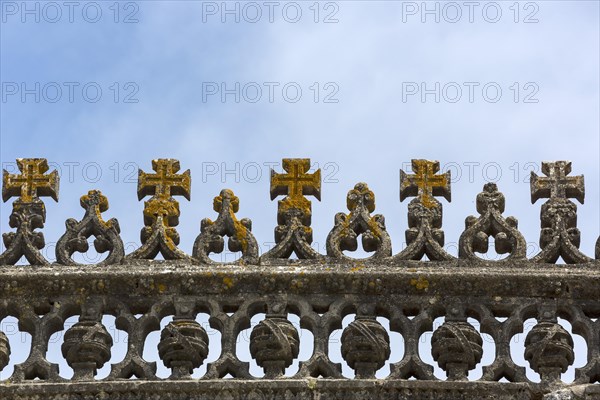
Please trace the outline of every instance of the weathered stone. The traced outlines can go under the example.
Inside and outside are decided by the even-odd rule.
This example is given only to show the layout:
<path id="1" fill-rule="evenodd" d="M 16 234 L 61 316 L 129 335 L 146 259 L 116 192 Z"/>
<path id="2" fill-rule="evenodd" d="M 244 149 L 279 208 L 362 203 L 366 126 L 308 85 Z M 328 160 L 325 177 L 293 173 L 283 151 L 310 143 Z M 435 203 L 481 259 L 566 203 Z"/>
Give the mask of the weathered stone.
<path id="1" fill-rule="evenodd" d="M 449 380 L 467 380 L 468 371 L 474 369 L 476 365 L 480 362 L 483 352 L 483 342 L 481 336 L 474 327 L 465 321 L 447 321 L 441 326 L 434 331 L 431 342 L 433 358 L 447 374 Z"/>
<path id="2" fill-rule="evenodd" d="M 531 189 L 531 199 L 532 203 L 541 198 L 550 198 L 547 202 L 543 204 L 541 211 L 541 227 L 540 242 L 541 252 L 533 258 L 533 262 L 546 263 L 555 263 L 561 256 L 565 262 L 571 264 L 587 262 L 592 260 L 579 251 L 580 239 L 580 233 L 577 227 L 577 206 L 568 198 L 575 198 L 583 204 L 585 195 L 584 186 L 584 179 L 582 175 L 570 177 L 566 176 L 571 172 L 571 162 L 564 161 L 542 162 L 542 172 L 549 177 L 540 179 L 532 170 L 530 183 Z"/>
<path id="3" fill-rule="evenodd" d="M 518 231 L 516 218 L 512 217 L 504 218 L 502 214 L 505 207 L 505 199 L 503 194 L 499 192 L 495 183 L 487 183 L 482 191 L 477 197 L 476 203 L 477 211 L 482 215 L 478 218 L 471 216 L 465 220 L 466 229 L 461 235 L 459 243 L 459 257 L 468 259 L 479 258 L 474 252 L 487 253 L 490 237 L 494 238 L 496 252 L 500 254 L 510 253 L 507 259 L 525 259 L 526 255 L 527 244 L 522 234 Z"/>
<path id="4" fill-rule="evenodd" d="M 526 338 L 525 345 L 525 358 L 530 364 L 532 369 L 540 374 L 543 381 L 555 381 L 560 380 L 560 374 L 566 372 L 567 368 L 574 362 L 573 340 L 569 333 L 560 325 L 554 322 L 540 322 L 530 331 Z"/>
<path id="5" fill-rule="evenodd" d="M 224 243 L 223 236 L 228 235 L 228 249 L 233 252 L 242 251 L 242 258 L 231 263 L 254 264 L 258 263 L 258 245 L 251 231 L 251 220 L 246 218 L 239 221 L 235 215 L 239 208 L 239 200 L 230 189 L 225 189 L 221 191 L 220 195 L 214 198 L 213 207 L 214 211 L 219 213 L 217 220 L 213 221 L 207 218 L 202 220 L 201 225 L 201 233 L 196 239 L 193 250 L 193 257 L 203 263 L 211 264 L 216 263 L 208 256 L 211 252 L 220 253 L 224 250 Z"/>
<path id="6" fill-rule="evenodd" d="M 11 353 L 10 346 L 8 339 L 5 334 L 5 333 L 0 331 L 0 371 L 1 371 L 8 365 Z"/>
<path id="7" fill-rule="evenodd" d="M 64 265 L 73 265 L 77 264 L 72 258 L 73 253 L 78 252 L 85 252 L 90 248 L 86 240 L 92 235 L 96 238 L 94 242 L 95 249 L 99 253 L 110 252 L 105 260 L 95 265 L 106 265 L 117 264 L 121 262 L 124 256 L 124 246 L 119 234 L 120 228 L 117 220 L 113 218 L 107 221 L 103 220 L 101 213 L 107 211 L 109 206 L 107 198 L 99 191 L 95 190 L 90 190 L 88 194 L 81 197 L 80 201 L 81 207 L 86 210 L 85 214 L 82 220 L 78 222 L 74 219 L 67 219 L 66 224 L 67 231 L 58 241 L 56 247 L 56 252 L 57 262 Z"/>
<path id="8" fill-rule="evenodd" d="M 252 356 L 265 371 L 265 379 L 273 378 L 281 376 L 285 372 L 285 368 L 289 367 L 298 355 L 299 351 L 299 340 L 298 333 L 294 326 L 285 317 L 285 315 L 274 315 L 268 314 L 266 318 L 259 323 L 252 331 L 250 338 L 250 351 Z"/>
<path id="9" fill-rule="evenodd" d="M 180 168 L 179 160 L 172 159 L 158 159 L 152 161 L 152 167 L 156 174 L 148 174 L 139 169 L 138 182 L 138 199 L 140 200 L 149 195 L 153 196 L 144 203 L 144 222 L 145 226 L 141 231 L 141 238 L 142 246 L 131 254 L 127 255 L 126 259 L 154 259 L 159 252 L 166 260 L 177 259 L 190 260 L 189 256 L 176 247 L 180 240 L 179 234 L 174 227 L 178 225 L 180 212 L 178 202 L 172 196 L 176 195 L 183 196 L 190 201 L 191 183 L 191 175 L 189 169 L 182 174 L 177 174 Z"/>
<path id="10" fill-rule="evenodd" d="M 64 342 L 62 346 L 62 353 L 66 360 L 69 366 L 73 367 L 74 373 L 73 380 L 93 380 L 97 370 L 103 366 L 110 358 L 111 353 L 110 350 L 113 344 L 112 338 L 105 328 L 100 322 L 83 319 L 66 331 Z"/>
<path id="11" fill-rule="evenodd" d="M 161 334 L 161 339 L 158 345 L 159 355 L 167 367 L 172 369 L 172 379 L 189 379 L 193 369 L 200 367 L 208 355 L 209 338 L 202 326 L 194 320 L 184 319 L 178 319 L 169 323 L 163 330 Z"/>
<path id="12" fill-rule="evenodd" d="M 358 317 L 346 327 L 342 334 L 342 346 L 341 350 L 342 356 L 351 368 L 355 370 L 356 378 L 370 379 L 374 378 L 376 371 L 380 369 L 389 358 L 390 354 L 390 344 L 389 335 L 380 323 L 373 318 L 365 317 Z"/>
<path id="13" fill-rule="evenodd" d="M 378 214 L 373 216 L 369 215 L 375 210 L 375 196 L 365 183 L 359 183 L 347 194 L 347 207 L 350 212 L 349 214 L 339 213 L 335 216 L 335 226 L 329 234 L 326 243 L 328 256 L 341 259 L 351 259 L 343 254 L 343 250 L 355 251 L 358 246 L 357 237 L 361 235 L 362 246 L 365 251 L 375 253 L 369 258 L 382 258 L 391 256 L 392 252 L 391 245 L 391 240 L 386 230 L 384 217 Z"/>

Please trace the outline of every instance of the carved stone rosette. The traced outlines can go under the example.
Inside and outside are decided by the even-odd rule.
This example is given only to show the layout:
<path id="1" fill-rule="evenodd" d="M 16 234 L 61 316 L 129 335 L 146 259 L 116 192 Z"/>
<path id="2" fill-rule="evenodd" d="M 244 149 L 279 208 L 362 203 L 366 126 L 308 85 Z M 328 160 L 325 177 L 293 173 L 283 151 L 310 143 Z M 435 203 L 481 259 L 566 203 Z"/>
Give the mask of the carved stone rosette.
<path id="1" fill-rule="evenodd" d="M 525 341 L 525 359 L 529 362 L 532 369 L 540 374 L 542 381 L 556 381 L 560 380 L 560 374 L 566 372 L 567 368 L 574 363 L 573 340 L 570 334 L 560 325 L 554 322 L 539 322 L 528 334 Z"/>
<path id="2" fill-rule="evenodd" d="M 347 207 L 350 212 L 348 215 L 341 213 L 336 214 L 334 227 L 328 235 L 326 243 L 328 256 L 343 259 L 352 259 L 343 253 L 344 250 L 355 251 L 358 246 L 357 237 L 361 235 L 362 246 L 365 251 L 375 253 L 369 258 L 374 259 L 388 257 L 392 254 L 390 237 L 386 230 L 384 217 L 378 214 L 373 216 L 369 215 L 375 210 L 375 198 L 373 193 L 368 187 L 366 183 L 359 183 L 347 194 Z"/>
<path id="3" fill-rule="evenodd" d="M 342 345 L 341 349 L 342 357 L 355 372 L 357 378 L 371 379 L 375 377 L 376 371 L 383 367 L 390 355 L 390 342 L 388 333 L 382 325 L 373 317 L 357 317 L 354 321 L 349 324 L 343 332 L 341 339 Z"/>
<path id="4" fill-rule="evenodd" d="M 194 369 L 200 367 L 208 355 L 208 349 L 209 341 L 207 333 L 199 323 L 191 319 L 176 319 L 168 324 L 163 330 L 161 334 L 161 339 L 158 345 L 159 355 L 165 366 L 172 369 L 172 379 L 184 379 L 189 378 Z"/>
<path id="5" fill-rule="evenodd" d="M 466 380 L 469 370 L 474 369 L 477 364 L 481 361 L 483 350 L 482 346 L 483 342 L 480 334 L 472 325 L 465 321 L 446 321 L 444 324 L 434 331 L 431 342 L 433 359 L 438 362 L 439 366 L 446 372 L 449 380 Z"/>
<path id="6" fill-rule="evenodd" d="M 1 371 L 8 365 L 11 353 L 10 346 L 8 339 L 5 333 L 0 331 L 0 371 Z"/>
<path id="7" fill-rule="evenodd" d="M 516 218 L 512 217 L 504 218 L 502 214 L 505 208 L 505 196 L 499 192 L 495 183 L 486 183 L 482 192 L 477 195 L 476 208 L 481 217 L 468 216 L 465 221 L 466 229 L 461 235 L 459 242 L 459 258 L 476 259 L 481 258 L 474 253 L 487 253 L 489 245 L 489 238 L 494 237 L 495 249 L 498 254 L 510 253 L 507 259 L 525 259 L 527 245 L 524 237 L 517 229 L 518 223 Z"/>
<path id="8" fill-rule="evenodd" d="M 80 201 L 81 207 L 86 210 L 83 219 L 79 222 L 71 218 L 66 221 L 66 226 L 67 230 L 57 243 L 56 250 L 57 262 L 64 265 L 78 265 L 72 258 L 73 253 L 78 252 L 86 252 L 89 247 L 87 240 L 91 235 L 95 236 L 94 247 L 98 253 L 110 252 L 105 260 L 95 265 L 101 266 L 120 263 L 124 256 L 124 248 L 123 243 L 120 237 L 120 228 L 117 220 L 113 218 L 105 222 L 100 214 L 108 210 L 109 206 L 107 198 L 98 190 L 90 190 L 88 194 L 81 197 Z"/>
<path id="9" fill-rule="evenodd" d="M 110 360 L 111 351 L 110 350 L 113 344 L 112 338 L 102 323 L 96 321 L 83 319 L 66 331 L 65 338 L 62 348 L 62 353 L 68 364 L 74 371 L 73 380 L 93 380 L 97 370 Z"/>
<path id="10" fill-rule="evenodd" d="M 255 238 L 251 232 L 252 224 L 250 219 L 244 218 L 239 221 L 235 215 L 239 209 L 239 199 L 230 189 L 225 189 L 221 191 L 220 195 L 214 198 L 213 207 L 214 211 L 220 213 L 215 221 L 206 218 L 201 221 L 201 234 L 196 238 L 193 249 L 193 257 L 202 263 L 211 264 L 217 263 L 209 258 L 210 252 L 221 253 L 224 248 L 224 236 L 228 235 L 228 249 L 233 252 L 242 251 L 242 257 L 232 263 L 255 264 L 258 262 L 258 245 Z"/>
<path id="11" fill-rule="evenodd" d="M 299 337 L 296 329 L 289 320 L 287 320 L 285 315 L 281 315 L 267 314 L 266 318 L 253 328 L 250 338 L 250 351 L 252 356 L 256 361 L 258 365 L 264 369 L 265 374 L 265 378 L 275 378 L 284 374 L 286 368 L 290 366 L 299 353 Z"/>

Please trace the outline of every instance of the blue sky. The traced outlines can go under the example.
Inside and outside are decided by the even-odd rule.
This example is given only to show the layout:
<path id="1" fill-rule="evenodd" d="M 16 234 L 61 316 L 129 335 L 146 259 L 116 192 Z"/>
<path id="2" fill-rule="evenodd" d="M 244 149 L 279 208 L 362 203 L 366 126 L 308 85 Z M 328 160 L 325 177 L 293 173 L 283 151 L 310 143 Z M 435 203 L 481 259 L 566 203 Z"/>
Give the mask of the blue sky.
<path id="1" fill-rule="evenodd" d="M 453 172 L 452 203 L 444 203 L 444 227 L 449 252 L 453 254 L 467 215 L 476 214 L 474 200 L 488 179 L 496 182 L 507 198 L 505 215 L 514 215 L 531 248 L 530 255 L 537 253 L 540 203 L 530 204 L 528 173 L 543 160 L 573 160 L 573 174 L 585 174 L 586 205 L 578 205 L 583 252 L 591 256 L 600 231 L 599 2 L 590 1 L 482 2 L 472 11 L 458 1 L 458 9 L 428 1 L 428 11 L 438 7 L 439 15 L 424 13 L 422 2 L 362 1 L 278 3 L 270 22 L 269 9 L 258 1 L 261 18 L 245 3 L 239 3 L 239 21 L 223 10 L 221 2 L 157 1 L 77 3 L 71 22 L 68 8 L 58 1 L 58 9 L 45 3 L 26 2 L 33 14 L 25 12 L 23 3 L 2 0 L 0 158 L 4 168 L 13 169 L 15 157 L 45 157 L 61 172 L 60 204 L 47 200 L 46 243 L 53 244 L 64 231 L 64 220 L 83 216 L 78 197 L 92 189 L 101 189 L 112 205 L 105 216 L 118 218 L 129 251 L 139 244 L 143 204 L 136 199 L 137 167 L 150 172 L 153 158 L 177 158 L 192 174 L 192 200 L 181 199 L 181 248 L 189 254 L 203 217 L 213 217 L 212 200 L 222 188 L 231 188 L 241 198 L 239 216 L 253 219 L 253 230 L 264 251 L 272 245 L 277 205 L 269 200 L 269 166 L 285 157 L 308 157 L 323 170 L 322 202 L 313 200 L 314 245 L 322 252 L 336 212 L 345 211 L 345 194 L 359 181 L 367 182 L 376 195 L 377 212 L 385 215 L 395 254 L 403 248 L 407 204 L 399 202 L 399 168 L 408 169 L 411 158 L 436 159 Z M 233 95 L 207 94 L 207 87 L 234 89 L 239 81 L 239 103 Z M 10 201 L 1 205 L 0 231 L 7 232 Z M 303 95 L 294 103 L 294 90 L 299 87 Z M 269 101 L 268 86 L 274 87 L 273 102 Z M 93 102 L 98 87 L 103 91 L 97 102 Z M 69 85 L 74 88 L 72 102 L 68 92 Z M 34 92 L 23 97 L 23 87 Z M 457 101 L 457 86 L 463 94 Z M 421 98 L 423 88 L 431 91 Z M 256 86 L 263 94 L 257 99 Z"/>

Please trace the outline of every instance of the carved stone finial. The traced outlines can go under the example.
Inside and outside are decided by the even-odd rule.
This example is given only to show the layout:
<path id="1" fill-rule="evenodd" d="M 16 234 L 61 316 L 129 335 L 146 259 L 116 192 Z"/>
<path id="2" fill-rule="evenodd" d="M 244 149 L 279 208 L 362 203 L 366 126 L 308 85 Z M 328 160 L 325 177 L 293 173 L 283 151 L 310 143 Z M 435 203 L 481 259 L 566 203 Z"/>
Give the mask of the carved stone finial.
<path id="1" fill-rule="evenodd" d="M 211 252 L 220 253 L 224 250 L 224 236 L 228 235 L 228 249 L 233 252 L 242 251 L 242 257 L 234 262 L 240 262 L 244 264 L 254 264 L 258 262 L 258 245 L 255 238 L 251 232 L 252 224 L 250 219 L 244 218 L 239 221 L 235 215 L 239 208 L 239 200 L 230 189 L 225 189 L 221 191 L 220 195 L 214 198 L 213 207 L 214 211 L 219 213 L 216 222 L 206 218 L 201 221 L 201 234 L 196 238 L 193 249 L 193 257 L 203 263 L 212 264 L 217 263 L 208 256 Z"/>
<path id="2" fill-rule="evenodd" d="M 450 260 L 454 258 L 443 249 L 444 239 L 444 233 L 442 229 L 442 204 L 436 200 L 434 196 L 442 196 L 450 202 L 451 198 L 450 180 L 451 176 L 449 171 L 441 175 L 435 175 L 439 170 L 439 162 L 426 160 L 412 160 L 413 175 L 407 175 L 404 171 L 400 171 L 400 201 L 410 196 L 417 196 L 408 205 L 408 221 L 409 227 L 406 231 L 406 239 L 408 246 L 400 253 L 394 256 L 394 260 L 419 260 L 425 255 L 432 261 Z"/>
<path id="3" fill-rule="evenodd" d="M 438 202 L 433 196 L 443 196 L 446 200 L 451 201 L 451 188 L 450 184 L 451 178 L 451 174 L 449 170 L 444 174 L 436 175 L 440 168 L 439 162 L 420 159 L 414 159 L 411 161 L 414 174 L 410 175 L 406 174 L 402 169 L 400 172 L 400 202 L 409 196 L 417 198 L 421 204 L 428 208 L 434 208 Z"/>
<path id="4" fill-rule="evenodd" d="M 381 258 L 391 256 L 391 240 L 386 230 L 384 217 L 378 214 L 373 216 L 369 214 L 375 210 L 375 198 L 373 193 L 368 187 L 366 183 L 359 183 L 347 194 L 347 206 L 350 214 L 339 213 L 334 217 L 335 225 L 327 237 L 327 253 L 329 257 L 351 259 L 343 254 L 344 250 L 354 251 L 358 248 L 357 237 L 362 234 L 362 244 L 364 251 L 375 252 L 370 258 Z"/>
<path id="5" fill-rule="evenodd" d="M 569 333 L 557 322 L 539 322 L 528 334 L 525 341 L 525 359 L 529 362 L 532 369 L 540 374 L 542 381 L 560 381 L 560 374 L 566 372 L 567 368 L 574 363 L 573 340 Z"/>
<path id="6" fill-rule="evenodd" d="M 5 334 L 5 333 L 0 331 L 0 371 L 1 371 L 8 365 L 11 353 L 10 346 L 8 339 Z"/>
<path id="7" fill-rule="evenodd" d="M 599 237 L 596 243 L 595 250 L 595 258 L 599 260 L 600 260 L 600 237 Z"/>
<path id="8" fill-rule="evenodd" d="M 56 251 L 57 262 L 64 265 L 78 265 L 72 258 L 73 253 L 78 252 L 86 252 L 89 248 L 87 240 L 91 235 L 95 236 L 94 247 L 98 253 L 110 252 L 105 260 L 96 265 L 108 265 L 120 263 L 124 256 L 124 250 L 123 243 L 119 235 L 120 231 L 118 221 L 114 218 L 104 222 L 101 214 L 109 209 L 108 199 L 99 190 L 92 190 L 80 198 L 80 206 L 86 210 L 83 219 L 79 222 L 71 218 L 66 221 L 66 226 L 67 230 L 57 242 Z"/>
<path id="9" fill-rule="evenodd" d="M 172 369 L 172 379 L 184 379 L 189 378 L 194 369 L 200 367 L 208 355 L 208 349 L 209 341 L 207 333 L 201 325 L 193 319 L 177 319 L 171 322 L 163 329 L 158 347 L 159 355 L 166 367 Z"/>
<path id="10" fill-rule="evenodd" d="M 555 263 L 561 256 L 565 262 L 570 264 L 587 262 L 592 260 L 579 251 L 580 239 L 580 232 L 577 226 L 577 206 L 568 198 L 576 198 L 582 205 L 584 201 L 584 179 L 583 175 L 570 177 L 566 176 L 571 172 L 571 162 L 565 161 L 558 161 L 554 162 L 542 162 L 542 172 L 549 177 L 539 177 L 532 171 L 530 180 L 532 204 L 540 198 L 549 198 L 547 202 L 542 205 L 541 212 L 541 225 L 540 246 L 542 250 L 531 260 L 541 263 Z"/>
<path id="11" fill-rule="evenodd" d="M 100 322 L 83 318 L 76 324 L 66 331 L 65 335 L 65 339 L 61 349 L 63 356 L 74 371 L 73 380 L 93 380 L 97 370 L 110 360 L 110 350 L 113 344 L 112 338 L 104 326 Z"/>
<path id="12" fill-rule="evenodd" d="M 271 200 L 280 195 L 286 195 L 284 199 L 278 201 L 278 210 L 277 217 L 278 225 L 275 229 L 275 238 L 276 246 L 261 257 L 262 259 L 289 258 L 294 251 L 299 259 L 311 259 L 320 258 L 319 254 L 309 246 L 312 242 L 311 215 L 311 202 L 304 196 L 311 195 L 320 200 L 321 178 L 320 169 L 311 174 L 307 174 L 310 167 L 310 159 L 282 159 L 283 168 L 287 173 L 279 174 L 271 170 Z"/>
<path id="13" fill-rule="evenodd" d="M 178 225 L 180 212 L 178 201 L 171 196 L 180 195 L 190 200 L 191 182 L 190 170 L 186 170 L 183 174 L 177 174 L 180 168 L 179 161 L 174 159 L 158 159 L 152 161 L 152 167 L 156 174 L 148 174 L 139 169 L 138 184 L 138 200 L 142 199 L 148 195 L 153 196 L 144 203 L 144 227 L 141 232 L 141 240 L 143 245 L 137 250 L 126 257 L 128 259 L 153 259 L 160 252 L 165 259 L 189 259 L 190 257 L 177 248 L 179 241 L 179 235 L 174 227 Z"/>
<path id="14" fill-rule="evenodd" d="M 432 336 L 431 344 L 433 358 L 447 374 L 449 380 L 466 380 L 469 370 L 473 369 L 481 360 L 483 352 L 482 346 L 483 342 L 480 334 L 472 325 L 465 321 L 446 321 L 443 325 L 436 329 Z"/>
<path id="15" fill-rule="evenodd" d="M 281 376 L 299 354 L 299 337 L 296 329 L 289 320 L 287 320 L 285 315 L 273 315 L 267 314 L 266 318 L 256 325 L 252 331 L 250 338 L 250 351 L 253 358 L 256 359 L 257 364 L 263 368 L 265 372 L 265 378 L 270 379 Z"/>
<path id="16" fill-rule="evenodd" d="M 489 237 L 494 237 L 495 251 L 500 254 L 511 253 L 506 259 L 525 259 L 527 245 L 523 236 L 517 229 L 518 223 L 516 218 L 512 217 L 504 218 L 502 214 L 505 207 L 505 199 L 503 194 L 499 192 L 495 183 L 486 183 L 482 192 L 477 195 L 476 205 L 477 211 L 482 215 L 478 218 L 472 216 L 465 218 L 466 229 L 461 235 L 459 242 L 459 258 L 480 259 L 474 252 L 487 253 L 489 244 Z"/>
<path id="17" fill-rule="evenodd" d="M 19 169 L 22 174 L 11 174 L 4 170 L 3 173 L 3 182 L 2 197 L 4 202 L 13 197 L 19 197 L 20 201 L 24 203 L 30 203 L 40 197 L 51 197 L 58 202 L 59 182 L 58 172 L 54 171 L 49 174 L 45 174 L 49 169 L 47 160 L 43 158 L 27 158 L 16 160 Z"/>
<path id="18" fill-rule="evenodd" d="M 31 265 L 50 265 L 39 251 L 45 246 L 45 240 L 42 232 L 33 232 L 39 228 L 43 228 L 46 216 L 45 206 L 39 197 L 48 196 L 58 202 L 59 178 L 57 171 L 47 174 L 49 167 L 46 159 L 37 158 L 29 159 L 16 159 L 21 174 L 11 174 L 4 170 L 3 177 L 2 197 L 4 202 L 13 197 L 20 197 L 13 204 L 13 209 L 9 219 L 9 226 L 18 230 L 3 234 L 3 240 L 7 250 L 0 255 L 0 265 L 15 264 L 24 255 Z"/>

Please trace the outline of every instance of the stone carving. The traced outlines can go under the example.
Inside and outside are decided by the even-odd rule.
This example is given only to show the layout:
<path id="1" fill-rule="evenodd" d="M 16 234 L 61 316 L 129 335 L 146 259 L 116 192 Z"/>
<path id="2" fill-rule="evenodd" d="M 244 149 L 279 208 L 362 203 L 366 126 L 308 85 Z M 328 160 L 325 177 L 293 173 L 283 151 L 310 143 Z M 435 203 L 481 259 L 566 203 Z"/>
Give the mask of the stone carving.
<path id="1" fill-rule="evenodd" d="M 4 332 L 0 332 L 0 371 L 1 371 L 8 365 L 11 353 L 10 346 L 8 339 Z"/>
<path id="2" fill-rule="evenodd" d="M 595 250 L 595 258 L 600 260 L 600 237 L 599 237 L 596 243 Z"/>
<path id="3" fill-rule="evenodd" d="M 172 321 L 164 328 L 161 334 L 161 339 L 158 345 L 159 356 L 167 367 L 172 369 L 172 379 L 189 379 L 193 369 L 200 367 L 208 355 L 208 349 L 209 339 L 206 332 L 199 323 L 194 320 L 182 318 Z"/>
<path id="4" fill-rule="evenodd" d="M 298 333 L 294 326 L 286 318 L 286 314 L 267 314 L 266 318 L 256 325 L 252 331 L 250 339 L 250 351 L 252 356 L 264 370 L 266 379 L 282 376 L 286 368 L 290 366 L 299 353 L 299 340 Z"/>
<path id="5" fill-rule="evenodd" d="M 539 198 L 549 198 L 547 202 L 542 205 L 541 212 L 541 223 L 540 246 L 542 250 L 532 260 L 539 263 L 555 263 L 560 256 L 567 264 L 582 263 L 592 260 L 579 251 L 580 239 L 580 232 L 577 226 L 577 206 L 568 198 L 574 198 L 583 204 L 585 195 L 583 176 L 567 176 L 571 171 L 571 162 L 565 161 L 557 161 L 555 162 L 542 162 L 542 172 L 548 177 L 538 177 L 532 170 L 530 183 L 531 189 L 531 200 L 534 204 Z"/>
<path id="6" fill-rule="evenodd" d="M 42 232 L 35 232 L 35 229 L 43 228 L 46 216 L 44 203 L 38 197 L 49 196 L 58 202 L 59 178 L 57 171 L 45 174 L 49 169 L 47 159 L 37 158 L 17 159 L 16 161 L 21 174 L 11 174 L 4 170 L 3 177 L 2 197 L 4 202 L 13 197 L 20 197 L 13 202 L 13 208 L 9 220 L 9 227 L 16 228 L 16 232 L 3 233 L 3 240 L 7 250 L 0 255 L 0 265 L 11 265 L 16 263 L 23 255 L 31 265 L 48 265 L 49 263 L 39 251 L 45 246 L 45 240 Z"/>
<path id="7" fill-rule="evenodd" d="M 124 256 L 124 248 L 123 243 L 119 235 L 120 229 L 118 222 L 114 217 L 105 222 L 100 214 L 108 210 L 109 206 L 107 198 L 99 190 L 92 190 L 80 198 L 80 206 L 86 210 L 83 219 L 79 222 L 71 218 L 66 221 L 67 232 L 58 240 L 56 247 L 56 252 L 57 262 L 64 265 L 78 265 L 72 258 L 73 253 L 78 252 L 85 253 L 89 247 L 87 240 L 91 235 L 95 236 L 94 247 L 98 253 L 110 252 L 105 260 L 96 265 L 104 265 L 117 264 L 121 262 Z"/>
<path id="8" fill-rule="evenodd" d="M 93 380 L 97 370 L 110 360 L 110 350 L 113 344 L 112 338 L 105 328 L 100 322 L 84 318 L 81 318 L 79 322 L 66 331 L 64 342 L 62 346 L 62 353 L 68 364 L 73 368 L 74 372 L 73 380 Z"/>
<path id="9" fill-rule="evenodd" d="M 512 217 L 504 218 L 502 214 L 505 208 L 505 196 L 499 192 L 495 183 L 486 183 L 482 192 L 477 195 L 476 208 L 481 217 L 468 216 L 465 221 L 466 229 L 461 235 L 459 242 L 459 257 L 470 259 L 480 258 L 474 252 L 487 253 L 489 244 L 489 237 L 494 237 L 495 249 L 498 254 L 510 253 L 507 259 L 525 259 L 527 244 L 524 237 L 517 229 L 518 223 L 516 218 Z"/>
<path id="10" fill-rule="evenodd" d="M 556 381 L 560 380 L 560 374 L 566 372 L 567 368 L 574 363 L 573 340 L 569 333 L 560 325 L 554 322 L 543 321 L 537 324 L 529 333 L 526 338 L 525 345 L 525 359 L 529 362 L 532 369 L 540 374 L 543 381 Z"/>
<path id="11" fill-rule="evenodd" d="M 358 246 L 357 237 L 361 234 L 362 246 L 365 251 L 374 253 L 370 258 L 376 259 L 392 256 L 390 237 L 386 230 L 384 217 L 378 214 L 373 216 L 369 215 L 375 210 L 375 198 L 373 193 L 368 187 L 366 183 L 359 183 L 347 194 L 347 207 L 350 212 L 349 214 L 339 213 L 335 216 L 335 225 L 327 237 L 327 255 L 334 258 L 351 259 L 343 254 L 343 250 L 355 251 Z"/>
<path id="12" fill-rule="evenodd" d="M 469 370 L 473 369 L 481 360 L 483 352 L 482 346 L 483 342 L 480 334 L 472 325 L 465 321 L 457 321 L 451 320 L 446 322 L 434 331 L 431 342 L 433 358 L 447 374 L 449 380 L 466 380 Z"/>
<path id="13" fill-rule="evenodd" d="M 311 195 L 320 200 L 321 178 L 320 169 L 311 174 L 307 173 L 310 168 L 310 159 L 283 159 L 282 164 L 283 168 L 287 173 L 279 174 L 271 170 L 271 200 L 280 195 L 286 196 L 283 200 L 279 200 L 277 218 L 278 225 L 275 229 L 275 238 L 276 246 L 261 256 L 261 260 L 287 258 L 294 252 L 299 259 L 313 259 L 322 257 L 310 246 L 312 242 L 311 213 L 311 202 L 304 196 Z"/>
<path id="14" fill-rule="evenodd" d="M 233 263 L 254 264 L 258 263 L 258 245 L 251 231 L 252 224 L 250 219 L 246 218 L 239 220 L 235 215 L 239 208 L 239 200 L 230 189 L 225 189 L 221 191 L 220 195 L 214 198 L 213 209 L 220 214 L 214 222 L 208 218 L 201 220 L 201 233 L 196 239 L 193 250 L 193 257 L 197 259 L 202 263 L 211 264 L 216 263 L 208 256 L 211 252 L 220 253 L 224 250 L 224 236 L 228 235 L 228 249 L 233 252 L 242 251 L 242 257 Z"/>
<path id="15" fill-rule="evenodd" d="M 341 350 L 342 356 L 351 368 L 355 370 L 357 378 L 371 379 L 375 378 L 376 371 L 383 367 L 384 363 L 389 359 L 390 353 L 390 342 L 388 333 L 374 317 L 366 317 L 362 316 L 357 318 L 346 327 L 342 334 L 341 340 L 342 344 Z"/>
<path id="16" fill-rule="evenodd" d="M 153 196 L 144 203 L 144 227 L 141 232 L 141 238 L 142 246 L 134 252 L 128 255 L 125 259 L 154 259 L 159 251 L 166 260 L 181 259 L 187 260 L 191 258 L 178 248 L 180 237 L 175 228 L 178 224 L 180 215 L 179 204 L 172 196 L 178 195 L 190 200 L 191 182 L 190 170 L 186 170 L 183 174 L 176 174 L 180 169 L 180 161 L 173 159 L 158 159 L 152 161 L 152 167 L 156 174 L 148 174 L 139 169 L 138 184 L 138 199 L 140 200 L 149 195 Z"/>
<path id="17" fill-rule="evenodd" d="M 446 200 L 451 201 L 451 176 L 450 171 L 440 175 L 436 175 L 440 168 L 438 161 L 433 161 L 417 159 L 413 159 L 411 164 L 415 175 L 409 175 L 400 170 L 400 202 L 410 196 L 416 196 L 408 205 L 408 221 L 409 227 L 406 231 L 407 247 L 400 253 L 393 257 L 397 260 L 420 260 L 425 255 L 432 261 L 450 260 L 454 258 L 442 248 L 444 241 L 444 234 L 442 228 L 442 205 L 433 196 L 443 196 Z"/>

